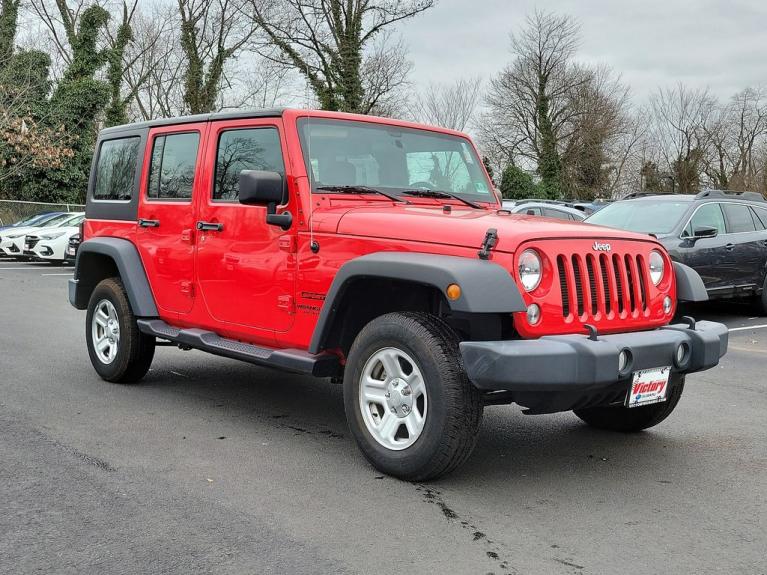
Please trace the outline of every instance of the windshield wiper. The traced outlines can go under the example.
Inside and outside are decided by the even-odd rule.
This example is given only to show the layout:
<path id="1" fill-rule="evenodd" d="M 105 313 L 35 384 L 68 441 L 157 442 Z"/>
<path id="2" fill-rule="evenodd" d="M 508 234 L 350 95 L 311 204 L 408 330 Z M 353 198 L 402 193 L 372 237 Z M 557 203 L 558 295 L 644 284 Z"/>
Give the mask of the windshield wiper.
<path id="1" fill-rule="evenodd" d="M 361 185 L 329 185 L 327 186 L 321 186 L 314 188 L 318 191 L 322 191 L 334 193 L 380 194 L 392 200 L 409 204 L 409 201 L 394 194 L 370 187 Z"/>
<path id="2" fill-rule="evenodd" d="M 407 190 L 402 193 L 405 194 L 419 197 L 442 198 L 449 198 L 457 200 L 475 209 L 484 209 L 483 207 L 456 194 L 449 192 L 440 190 L 418 189 Z"/>

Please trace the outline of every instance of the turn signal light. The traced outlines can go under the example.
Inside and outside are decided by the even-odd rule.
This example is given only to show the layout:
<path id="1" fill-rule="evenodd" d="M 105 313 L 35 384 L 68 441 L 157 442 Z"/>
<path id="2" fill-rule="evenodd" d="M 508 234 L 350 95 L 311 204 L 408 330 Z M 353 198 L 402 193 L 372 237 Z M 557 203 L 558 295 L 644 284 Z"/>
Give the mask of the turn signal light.
<path id="1" fill-rule="evenodd" d="M 455 301 L 461 297 L 462 291 L 458 284 L 450 284 L 446 289 L 446 294 L 449 300 Z"/>

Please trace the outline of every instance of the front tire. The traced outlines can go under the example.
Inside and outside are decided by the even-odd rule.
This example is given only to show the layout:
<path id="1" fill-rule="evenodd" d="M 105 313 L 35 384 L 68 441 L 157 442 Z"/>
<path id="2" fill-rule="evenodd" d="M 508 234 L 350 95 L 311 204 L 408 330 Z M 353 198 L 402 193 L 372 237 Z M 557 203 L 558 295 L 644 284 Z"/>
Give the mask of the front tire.
<path id="1" fill-rule="evenodd" d="M 94 290 L 88 304 L 86 320 L 86 338 L 89 355 L 94 368 L 101 378 L 107 381 L 117 383 L 135 383 L 147 373 L 152 362 L 155 350 L 155 338 L 140 332 L 123 285 L 119 278 L 109 278 L 100 282 Z"/>
<path id="2" fill-rule="evenodd" d="M 623 432 L 637 432 L 654 426 L 662 422 L 673 412 L 680 400 L 684 387 L 685 376 L 672 376 L 670 383 L 669 396 L 666 401 L 646 406 L 631 408 L 623 406 L 603 406 L 574 410 L 574 414 L 590 426 L 600 429 Z"/>
<path id="3" fill-rule="evenodd" d="M 360 449 L 371 464 L 382 472 L 405 480 L 420 481 L 434 479 L 455 470 L 468 458 L 474 447 L 483 411 L 482 395 L 468 379 L 463 368 L 456 333 L 443 321 L 427 313 L 412 312 L 408 313 L 392 313 L 376 318 L 365 326 L 354 341 L 348 357 L 344 379 L 344 404 L 349 427 Z"/>

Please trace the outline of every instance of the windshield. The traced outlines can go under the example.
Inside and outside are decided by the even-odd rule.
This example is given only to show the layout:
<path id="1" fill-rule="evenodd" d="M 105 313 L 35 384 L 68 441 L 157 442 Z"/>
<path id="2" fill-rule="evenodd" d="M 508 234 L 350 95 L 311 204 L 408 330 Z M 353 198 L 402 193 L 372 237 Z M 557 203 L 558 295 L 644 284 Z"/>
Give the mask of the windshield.
<path id="1" fill-rule="evenodd" d="M 690 206 L 690 202 L 681 201 L 636 200 L 613 203 L 593 214 L 584 221 L 588 223 L 606 226 L 640 233 L 667 234 L 672 232 Z"/>
<path id="2" fill-rule="evenodd" d="M 393 193 L 422 189 L 447 192 L 478 201 L 497 202 L 473 146 L 465 138 L 422 130 L 362 122 L 308 118 L 303 118 L 298 122 L 304 158 L 308 159 L 307 172 L 311 173 L 313 191 L 324 187 L 363 186 Z"/>
<path id="3" fill-rule="evenodd" d="M 10 227 L 22 227 L 34 225 L 36 222 L 41 220 L 50 214 L 38 214 L 33 216 L 29 217 L 15 223 Z"/>
<path id="4" fill-rule="evenodd" d="M 62 220 L 55 223 L 50 223 L 51 227 L 71 227 L 78 226 L 84 219 L 84 214 L 67 214 L 68 217 Z"/>
<path id="5" fill-rule="evenodd" d="M 42 219 L 34 223 L 31 227 L 54 227 L 65 221 L 67 221 L 72 218 L 72 214 L 68 213 L 63 213 L 56 215 L 52 215 L 51 217 Z"/>

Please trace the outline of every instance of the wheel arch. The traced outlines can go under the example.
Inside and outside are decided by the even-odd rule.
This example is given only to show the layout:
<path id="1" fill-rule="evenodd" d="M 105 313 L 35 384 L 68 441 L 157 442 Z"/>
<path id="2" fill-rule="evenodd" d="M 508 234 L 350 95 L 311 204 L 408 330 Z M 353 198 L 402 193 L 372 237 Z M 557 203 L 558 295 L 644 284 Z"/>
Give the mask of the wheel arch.
<path id="1" fill-rule="evenodd" d="M 483 260 L 433 254 L 402 252 L 378 252 L 350 260 L 339 269 L 328 292 L 312 337 L 309 350 L 312 354 L 327 349 L 347 349 L 360 329 L 369 321 L 380 315 L 395 311 L 426 311 L 437 314 L 448 313 L 464 316 L 491 316 L 527 310 L 514 278 L 500 265 Z M 459 284 L 462 293 L 458 299 L 451 301 L 445 296 L 445 289 L 452 284 Z"/>
<path id="2" fill-rule="evenodd" d="M 125 288 L 132 310 L 137 317 L 158 317 L 156 304 L 138 251 L 133 243 L 126 239 L 107 237 L 98 237 L 83 242 L 79 247 L 76 261 L 74 278 L 69 281 L 69 302 L 78 309 L 86 309 L 91 295 L 100 281 L 109 277 L 119 276 Z"/>

